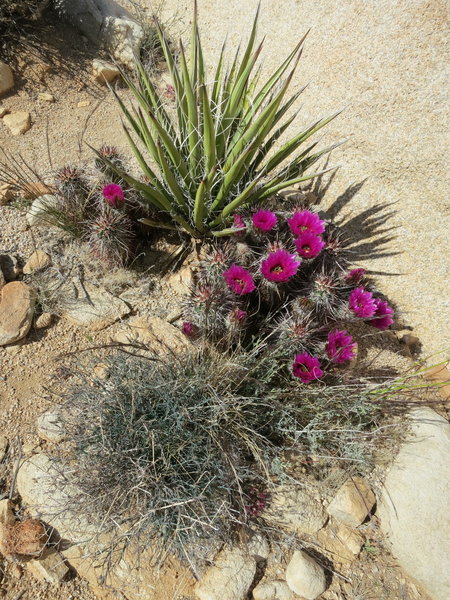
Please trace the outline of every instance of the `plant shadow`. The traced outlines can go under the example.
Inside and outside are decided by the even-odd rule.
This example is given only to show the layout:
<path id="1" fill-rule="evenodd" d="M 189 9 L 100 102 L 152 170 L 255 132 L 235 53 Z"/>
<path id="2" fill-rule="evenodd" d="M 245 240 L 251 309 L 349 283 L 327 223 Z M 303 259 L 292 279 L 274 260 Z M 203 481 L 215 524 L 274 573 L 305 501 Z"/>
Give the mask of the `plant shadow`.
<path id="1" fill-rule="evenodd" d="M 396 215 L 393 202 L 378 203 L 356 214 L 348 216 L 343 213 L 355 196 L 360 192 L 367 180 L 367 178 L 359 182 L 349 185 L 345 191 L 334 200 L 330 206 L 323 211 L 325 218 L 341 229 L 344 240 L 351 240 L 347 247 L 348 252 L 352 262 L 360 262 L 385 258 L 395 256 L 401 253 L 391 249 L 396 237 L 394 233 L 398 226 L 389 225 L 389 221 Z M 323 175 L 319 177 L 307 188 L 317 199 L 317 204 L 322 203 L 335 176 L 335 172 L 325 180 Z M 368 269 L 368 273 L 376 275 L 397 276 L 402 274 Z"/>

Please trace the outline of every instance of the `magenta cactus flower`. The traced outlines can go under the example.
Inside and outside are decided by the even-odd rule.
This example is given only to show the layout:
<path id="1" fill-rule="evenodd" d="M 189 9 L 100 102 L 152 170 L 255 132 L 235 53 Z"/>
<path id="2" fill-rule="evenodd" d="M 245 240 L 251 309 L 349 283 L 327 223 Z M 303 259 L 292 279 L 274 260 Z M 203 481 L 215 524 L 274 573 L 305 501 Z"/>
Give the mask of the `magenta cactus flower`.
<path id="1" fill-rule="evenodd" d="M 191 338 L 196 336 L 198 332 L 198 329 L 196 325 L 191 322 L 187 321 L 183 322 L 181 330 L 184 335 Z"/>
<path id="2" fill-rule="evenodd" d="M 236 323 L 241 324 L 244 322 L 248 315 L 247 311 L 237 308 L 236 308 L 231 311 L 230 316 L 230 320 L 232 323 Z"/>
<path id="3" fill-rule="evenodd" d="M 362 287 L 358 287 L 352 291 L 349 297 L 348 305 L 351 311 L 357 316 L 361 318 L 366 318 L 371 317 L 375 314 L 376 308 L 376 303 L 371 292 L 367 291 Z"/>
<path id="4" fill-rule="evenodd" d="M 260 230 L 266 232 L 271 230 L 275 227 L 277 223 L 277 219 L 276 215 L 272 211 L 264 210 L 258 210 L 252 217 L 252 222 L 255 227 Z"/>
<path id="5" fill-rule="evenodd" d="M 296 274 L 301 263 L 295 256 L 291 254 L 286 250 L 281 249 L 269 254 L 261 263 L 261 273 L 268 281 L 279 282 L 285 282 L 287 281 Z"/>
<path id="6" fill-rule="evenodd" d="M 246 225 L 241 215 L 237 214 L 233 214 L 233 226 L 234 228 L 242 230 L 243 231 L 236 232 L 240 234 L 246 229 Z"/>
<path id="7" fill-rule="evenodd" d="M 355 355 L 357 344 L 353 342 L 352 336 L 345 330 L 336 330 L 328 332 L 328 342 L 326 346 L 326 352 L 331 361 L 338 364 L 351 360 Z"/>
<path id="8" fill-rule="evenodd" d="M 297 253 L 302 257 L 308 259 L 316 258 L 325 246 L 325 243 L 322 238 L 312 233 L 305 231 L 299 235 L 295 242 Z"/>
<path id="9" fill-rule="evenodd" d="M 295 355 L 292 370 L 294 376 L 299 378 L 304 383 L 308 383 L 323 376 L 323 371 L 320 367 L 320 362 L 318 358 L 314 356 L 310 356 L 307 352 Z"/>
<path id="10" fill-rule="evenodd" d="M 229 288 L 237 294 L 242 295 L 250 293 L 255 289 L 255 285 L 252 276 L 249 271 L 238 265 L 234 264 L 222 274 Z"/>
<path id="11" fill-rule="evenodd" d="M 365 276 L 366 269 L 362 268 L 357 268 L 350 270 L 345 276 L 345 282 L 357 285 L 362 282 Z"/>
<path id="12" fill-rule="evenodd" d="M 380 299 L 375 299 L 375 311 L 372 318 L 370 319 L 369 324 L 381 330 L 384 330 L 388 328 L 392 325 L 394 321 L 392 316 L 394 313 L 393 309 L 388 305 L 388 303 Z"/>
<path id="13" fill-rule="evenodd" d="M 102 192 L 104 198 L 107 203 L 112 207 L 116 208 L 122 206 L 124 202 L 124 194 L 123 190 L 121 186 L 117 184 L 112 183 L 103 187 Z"/>
<path id="14" fill-rule="evenodd" d="M 316 235 L 322 234 L 325 230 L 325 222 L 319 218 L 317 214 L 307 210 L 299 212 L 295 212 L 291 218 L 287 220 L 289 226 L 294 236 L 299 237 L 302 233 L 307 232 Z"/>

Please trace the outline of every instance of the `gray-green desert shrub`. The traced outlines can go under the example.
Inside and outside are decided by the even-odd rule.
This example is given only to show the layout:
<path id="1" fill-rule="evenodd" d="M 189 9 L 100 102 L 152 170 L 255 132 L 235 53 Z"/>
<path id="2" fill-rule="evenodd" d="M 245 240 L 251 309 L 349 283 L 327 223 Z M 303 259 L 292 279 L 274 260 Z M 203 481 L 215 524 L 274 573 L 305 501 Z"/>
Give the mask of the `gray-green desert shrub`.
<path id="1" fill-rule="evenodd" d="M 210 539 L 231 541 L 238 528 L 247 525 L 264 527 L 262 510 L 270 501 L 270 493 L 279 482 L 290 480 L 289 456 L 301 457 L 307 463 L 319 457 L 322 464 L 348 461 L 361 471 L 370 463 L 374 443 L 379 435 L 385 407 L 391 400 L 393 392 L 386 384 L 351 382 L 344 386 L 303 386 L 289 376 L 280 375 L 277 365 L 258 348 L 252 353 L 224 356 L 207 350 L 150 360 L 119 352 L 105 360 L 109 375 L 106 380 L 87 374 L 70 392 L 64 407 L 65 423 L 69 444 L 59 449 L 67 465 L 64 471 L 66 480 L 76 484 L 80 491 L 71 508 L 89 514 L 99 526 L 99 532 L 124 524 L 124 542 L 139 541 L 163 552 L 170 551 L 193 558 Z M 404 404 L 397 401 L 390 410 L 402 411 Z"/>

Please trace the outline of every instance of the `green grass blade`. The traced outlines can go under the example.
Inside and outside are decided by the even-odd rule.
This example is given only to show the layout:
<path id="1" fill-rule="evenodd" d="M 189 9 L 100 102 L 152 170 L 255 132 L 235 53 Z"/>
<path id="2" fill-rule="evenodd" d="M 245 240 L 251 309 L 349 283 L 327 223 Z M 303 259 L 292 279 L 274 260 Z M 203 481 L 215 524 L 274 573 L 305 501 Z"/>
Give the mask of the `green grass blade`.
<path id="1" fill-rule="evenodd" d="M 198 63 L 198 25 L 197 27 L 198 13 L 197 0 L 194 0 L 194 5 L 192 26 L 191 33 L 190 58 L 190 80 L 193 87 L 195 86 L 195 83 L 198 79 L 198 73 L 197 69 Z"/>
<path id="2" fill-rule="evenodd" d="M 339 115 L 341 111 L 338 111 L 329 117 L 322 119 L 315 123 L 305 131 L 300 133 L 283 145 L 269 161 L 265 164 L 263 168 L 267 174 L 268 173 L 275 169 L 280 164 L 289 156 L 298 149 L 299 146 L 315 133 Z"/>
<path id="3" fill-rule="evenodd" d="M 332 167 L 322 171 L 309 175 L 298 177 L 290 180 L 286 180 L 282 182 L 272 186 L 270 181 L 266 186 L 264 186 L 253 196 L 249 198 L 248 203 L 250 204 L 261 201 L 275 194 L 280 191 L 289 187 L 297 184 L 317 177 L 337 168 L 339 167 Z"/>
<path id="4" fill-rule="evenodd" d="M 216 226 L 221 223 L 227 218 L 235 211 L 241 206 L 247 202 L 257 184 L 258 184 L 262 176 L 258 176 L 234 199 L 223 209 L 221 213 L 210 225 L 212 227 Z"/>
<path id="5" fill-rule="evenodd" d="M 222 85 L 223 71 L 223 65 L 226 42 L 224 42 L 221 51 L 218 63 L 214 77 L 214 82 L 212 91 L 211 96 L 211 101 L 215 107 L 219 104 L 220 97 Z"/>
<path id="6" fill-rule="evenodd" d="M 182 78 L 187 101 L 187 111 L 188 121 L 187 125 L 188 133 L 189 155 L 189 160 L 192 177 L 194 177 L 199 165 L 200 159 L 200 152 L 198 126 L 199 125 L 197 103 L 193 87 L 192 87 L 188 72 L 183 44 L 180 41 L 180 61 Z"/>
<path id="7" fill-rule="evenodd" d="M 250 122 L 265 100 L 280 80 L 280 79 L 286 71 L 293 60 L 297 56 L 296 62 L 294 67 L 294 71 L 301 56 L 301 50 L 305 39 L 309 32 L 309 30 L 298 43 L 294 49 L 275 72 L 268 80 L 254 99 L 251 108 L 244 118 L 244 122 L 246 123 Z"/>
<path id="8" fill-rule="evenodd" d="M 175 198 L 178 204 L 181 208 L 185 216 L 187 215 L 188 209 L 186 201 L 184 197 L 183 192 L 177 182 L 175 177 L 166 160 L 163 151 L 162 147 L 159 143 L 158 145 L 159 161 L 165 181 L 171 192 Z"/>
<path id="9" fill-rule="evenodd" d="M 141 63 L 138 61 L 136 65 L 140 78 L 142 90 L 142 97 L 146 96 L 148 106 L 155 112 L 162 121 L 166 129 L 174 140 L 177 135 L 171 119 L 164 107 L 164 104 L 160 96 L 144 69 Z"/>
<path id="10" fill-rule="evenodd" d="M 163 187 L 158 178 L 149 165 L 148 165 L 139 149 L 135 143 L 125 125 L 122 125 L 129 144 L 135 157 L 139 165 L 146 176 L 149 177 L 151 183 L 161 190 Z"/>
<path id="11" fill-rule="evenodd" d="M 243 231 L 243 229 L 229 228 L 228 228 L 221 230 L 217 231 L 213 231 L 211 232 L 214 237 L 218 237 L 229 236 L 235 234 L 240 232 L 238 231 Z"/>
<path id="12" fill-rule="evenodd" d="M 175 231 L 179 230 L 178 229 L 178 228 L 174 226 L 167 223 L 161 222 L 147 218 L 142 218 L 137 221 L 148 226 L 163 229 Z"/>
<path id="13" fill-rule="evenodd" d="M 176 65 L 175 57 L 165 36 L 161 26 L 157 20 L 156 23 L 156 29 L 163 53 L 171 75 L 176 97 L 176 109 L 181 140 L 187 137 L 187 101 L 180 74 Z"/>
<path id="14" fill-rule="evenodd" d="M 203 223 L 205 215 L 205 198 L 207 190 L 207 186 L 206 185 L 207 181 L 205 177 L 200 183 L 198 187 L 195 199 L 194 208 L 194 223 L 197 230 L 202 233 L 204 230 L 204 225 Z"/>
<path id="15" fill-rule="evenodd" d="M 242 75 L 253 51 L 255 39 L 256 39 L 257 27 L 258 22 L 259 18 L 260 8 L 260 4 L 258 4 L 257 10 L 254 18 L 251 32 L 247 46 L 242 60 L 241 65 L 237 73 L 237 80 Z"/>
<path id="16" fill-rule="evenodd" d="M 211 206 L 211 212 L 217 209 L 219 209 L 225 200 L 227 195 L 239 181 L 240 175 L 245 168 L 245 166 L 254 153 L 254 147 L 252 146 L 245 150 L 233 164 L 224 177 L 221 185 L 217 193 L 216 197 Z"/>
<path id="17" fill-rule="evenodd" d="M 207 173 L 216 165 L 216 143 L 215 126 L 207 93 L 206 87 L 203 83 L 201 87 L 201 97 L 203 117 L 203 131 L 204 159 L 205 168 Z"/>
<path id="18" fill-rule="evenodd" d="M 179 172 L 181 178 L 190 183 L 191 181 L 188 168 L 181 153 L 168 133 L 153 113 L 149 112 L 148 115 L 154 128 L 158 134 L 162 143 L 163 143 L 175 169 Z"/>
<path id="19" fill-rule="evenodd" d="M 255 152 L 273 125 L 273 120 L 277 112 L 282 99 L 286 92 L 290 83 L 293 73 L 293 71 L 285 82 L 280 91 L 257 117 L 252 124 L 242 136 L 228 155 L 223 166 L 223 171 L 226 173 L 232 166 L 237 157 L 249 143 L 256 144 Z"/>

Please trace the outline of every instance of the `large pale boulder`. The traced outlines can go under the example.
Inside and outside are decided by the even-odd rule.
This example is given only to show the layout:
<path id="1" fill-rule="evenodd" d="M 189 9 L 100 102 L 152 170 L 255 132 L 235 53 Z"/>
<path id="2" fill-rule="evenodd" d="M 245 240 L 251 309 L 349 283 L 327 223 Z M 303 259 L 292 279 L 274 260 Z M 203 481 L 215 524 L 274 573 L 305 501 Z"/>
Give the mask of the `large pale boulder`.
<path id="1" fill-rule="evenodd" d="M 36 297 L 34 291 L 29 286 L 22 282 L 16 281 L 4 285 L 0 291 L 0 346 L 4 346 L 18 341 L 27 335 L 31 326 L 33 317 Z"/>
<path id="2" fill-rule="evenodd" d="M 381 522 L 381 527 L 391 545 L 393 553 L 407 573 L 418 581 L 434 600 L 442 600 L 450 598 L 450 571 L 449 567 L 450 547 L 450 523 L 449 514 L 450 484 L 450 424 L 430 408 L 420 408 L 413 412 L 411 438 L 402 446 L 387 475 L 379 504 L 378 514 Z"/>

